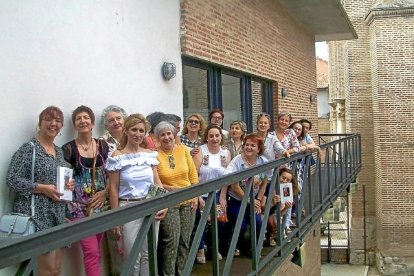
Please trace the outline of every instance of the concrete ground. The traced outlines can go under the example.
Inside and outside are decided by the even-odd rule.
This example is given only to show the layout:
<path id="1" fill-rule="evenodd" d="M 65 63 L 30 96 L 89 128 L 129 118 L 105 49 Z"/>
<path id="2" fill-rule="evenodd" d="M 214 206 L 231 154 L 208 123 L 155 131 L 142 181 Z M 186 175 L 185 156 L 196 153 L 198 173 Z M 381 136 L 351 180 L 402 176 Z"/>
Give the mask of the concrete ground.
<path id="1" fill-rule="evenodd" d="M 340 264 L 322 264 L 321 267 L 321 276 L 379 276 L 381 275 L 378 271 L 375 266 L 367 267 L 369 266 L 362 265 Z"/>
<path id="2" fill-rule="evenodd" d="M 368 267 L 364 265 L 360 265 L 340 264 L 335 264 L 329 263 L 331 264 L 322 264 L 321 267 L 321 276 L 365 276 L 367 275 Z"/>

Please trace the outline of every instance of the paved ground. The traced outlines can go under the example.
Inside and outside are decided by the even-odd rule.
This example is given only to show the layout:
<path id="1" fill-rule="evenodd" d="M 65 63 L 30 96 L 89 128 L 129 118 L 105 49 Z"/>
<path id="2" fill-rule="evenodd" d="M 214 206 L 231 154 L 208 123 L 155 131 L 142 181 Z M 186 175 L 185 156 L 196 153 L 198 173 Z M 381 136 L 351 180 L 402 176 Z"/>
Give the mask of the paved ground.
<path id="1" fill-rule="evenodd" d="M 364 265 L 360 265 L 340 264 L 322 264 L 321 268 L 322 274 L 321 272 L 321 276 L 380 276 L 380 274 L 376 268 L 375 266 L 368 267 Z"/>

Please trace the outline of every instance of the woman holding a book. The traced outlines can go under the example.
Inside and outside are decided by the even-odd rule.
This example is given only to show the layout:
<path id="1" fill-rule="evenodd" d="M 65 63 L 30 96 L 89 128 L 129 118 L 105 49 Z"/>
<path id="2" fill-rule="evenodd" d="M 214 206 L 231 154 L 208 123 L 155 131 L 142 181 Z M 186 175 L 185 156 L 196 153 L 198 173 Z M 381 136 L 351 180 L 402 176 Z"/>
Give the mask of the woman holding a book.
<path id="1" fill-rule="evenodd" d="M 107 201 L 109 194 L 108 185 L 106 179 L 105 164 L 108 154 L 108 146 L 106 142 L 92 137 L 92 131 L 95 121 L 95 116 L 92 110 L 88 107 L 82 105 L 76 108 L 72 114 L 72 120 L 74 128 L 77 132 L 77 138 L 71 141 L 62 146 L 65 160 L 74 171 L 73 175 L 75 180 L 74 196 L 73 201 L 68 203 L 68 219 L 73 221 L 81 219 L 89 215 L 102 211 L 105 206 L 108 206 Z M 101 245 L 104 233 L 100 233 L 81 240 L 80 244 L 83 252 L 85 268 L 87 276 L 98 276 L 102 275 L 100 266 L 101 256 Z"/>
<path id="2" fill-rule="evenodd" d="M 146 199 L 152 185 L 162 188 L 161 182 L 158 176 L 157 167 L 159 163 L 157 159 L 158 153 L 147 149 L 145 136 L 150 128 L 150 125 L 146 118 L 140 114 L 133 114 L 126 118 L 122 137 L 118 149 L 108 159 L 106 167 L 108 172 L 110 187 L 110 197 L 111 209 L 129 205 Z M 135 240 L 145 218 L 140 218 L 113 229 L 114 235 L 123 235 L 124 262 L 126 261 L 130 253 Z M 146 238 L 134 266 L 134 275 L 149 275 L 148 242 Z M 164 218 L 166 210 L 162 210 L 156 213 L 155 218 L 158 221 Z M 156 223 L 156 237 L 158 234 L 159 223 Z"/>
<path id="3" fill-rule="evenodd" d="M 62 111 L 58 108 L 54 106 L 49 106 L 40 113 L 38 124 L 38 134 L 36 138 L 32 138 L 29 142 L 22 145 L 17 152 L 13 155 L 7 176 L 7 185 L 15 192 L 15 198 L 13 212 L 31 215 L 31 196 L 34 195 L 34 208 L 35 206 L 34 218 L 36 231 L 42 231 L 61 224 L 65 223 L 65 202 L 61 201 L 60 196 L 64 195 L 57 190 L 57 168 L 65 166 L 62 150 L 54 144 L 54 139 L 60 132 L 63 125 L 64 119 Z M 38 256 L 38 275 L 59 275 L 62 261 L 62 249 L 57 249 L 50 252 Z M 34 181 L 31 181 L 33 156 L 33 151 L 35 151 L 34 170 Z M 74 186 L 74 182 L 72 178 L 67 184 L 68 189 L 73 190 Z"/>
<path id="4" fill-rule="evenodd" d="M 199 176 L 199 181 L 204 182 L 222 176 L 231 159 L 230 153 L 228 149 L 221 146 L 224 144 L 224 138 L 220 127 L 216 125 L 210 125 L 204 133 L 202 141 L 203 144 L 199 147 L 200 151 L 193 157 Z M 227 203 L 227 186 L 217 191 L 215 196 L 216 202 L 219 206 L 219 211 L 224 216 L 226 211 Z M 203 233 L 196 258 L 196 262 L 203 264 L 206 262 L 204 246 L 205 244 L 204 234 Z M 208 194 L 206 194 L 199 197 L 199 207 L 197 213 L 198 217 L 200 217 L 205 205 L 205 201 L 207 200 Z M 224 222 L 222 220 L 219 224 L 219 232 L 222 232 Z M 223 258 L 220 253 L 218 253 L 219 259 Z"/>

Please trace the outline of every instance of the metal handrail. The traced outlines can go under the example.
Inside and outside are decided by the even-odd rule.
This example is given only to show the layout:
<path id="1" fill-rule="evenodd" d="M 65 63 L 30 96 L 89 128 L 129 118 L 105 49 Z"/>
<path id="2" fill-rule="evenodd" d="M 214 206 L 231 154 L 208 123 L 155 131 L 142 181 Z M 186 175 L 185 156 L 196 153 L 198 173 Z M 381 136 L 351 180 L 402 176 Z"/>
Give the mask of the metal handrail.
<path id="1" fill-rule="evenodd" d="M 252 246 L 252 268 L 248 275 L 255 275 L 264 271 L 265 275 L 272 272 L 290 255 L 292 251 L 313 228 L 325 211 L 354 179 L 361 169 L 361 138 L 359 134 L 350 134 L 343 138 L 320 145 L 321 151 L 317 151 L 315 170 L 312 175 L 310 160 L 311 153 L 294 154 L 290 159 L 279 159 L 209 181 L 195 185 L 122 207 L 80 220 L 48 229 L 20 239 L 0 241 L 0 268 L 10 266 L 31 259 L 22 269 L 28 271 L 33 270 L 36 276 L 36 264 L 37 256 L 78 241 L 89 236 L 100 233 L 139 218 L 145 218 L 131 252 L 137 252 L 130 256 L 124 267 L 122 275 L 129 275 L 144 238 L 148 235 L 151 275 L 157 275 L 157 262 L 154 223 L 154 215 L 157 211 L 201 195 L 209 193 L 204 212 L 201 217 L 185 268 L 184 275 L 190 275 L 200 239 L 209 215 L 216 219 L 216 212 L 214 195 L 216 190 L 249 178 L 248 184 L 233 234 L 229 252 L 234 252 L 240 230 L 242 217 L 248 200 L 253 200 L 253 176 L 259 173 L 274 169 L 275 170 L 287 163 L 293 163 L 296 170 L 298 161 L 305 160 L 303 187 L 300 200 L 296 198 L 297 227 L 284 239 L 282 223 L 277 223 L 277 246 L 265 257 L 260 260 L 265 231 L 265 226 L 269 216 L 270 200 L 266 205 L 262 228 L 257 234 L 253 215 L 250 231 Z M 217 253 L 218 244 L 216 220 L 212 218 L 213 263 L 213 275 L 220 275 Z M 226 260 L 222 274 L 229 275 L 233 258 L 233 254 L 229 254 Z M 279 194 L 279 182 L 278 173 L 274 173 L 272 178 L 271 193 L 274 189 Z M 333 147 L 338 146 L 340 150 L 337 154 L 342 154 L 339 159 L 329 157 Z M 306 200 L 307 216 L 302 219 L 301 212 Z M 280 207 L 277 203 L 276 214 L 280 222 Z M 254 212 L 254 206 L 250 205 L 246 211 Z M 321 152 L 325 153 L 325 161 L 321 157 Z M 312 184 L 315 180 L 319 185 Z M 335 175 L 334 182 L 331 176 Z"/>

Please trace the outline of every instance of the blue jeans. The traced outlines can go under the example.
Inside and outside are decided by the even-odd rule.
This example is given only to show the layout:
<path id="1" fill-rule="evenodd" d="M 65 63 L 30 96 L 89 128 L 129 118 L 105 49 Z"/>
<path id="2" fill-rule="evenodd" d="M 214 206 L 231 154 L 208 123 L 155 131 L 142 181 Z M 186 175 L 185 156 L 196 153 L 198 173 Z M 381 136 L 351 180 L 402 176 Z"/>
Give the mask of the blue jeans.
<path id="1" fill-rule="evenodd" d="M 228 201 L 227 212 L 229 222 L 233 230 L 235 226 L 239 214 L 241 205 L 241 201 L 235 199 L 231 197 Z M 241 245 L 242 241 L 242 238 L 247 229 L 247 225 L 250 224 L 250 213 L 249 208 L 250 208 L 249 204 L 248 204 L 244 215 L 241 227 L 238 241 L 238 245 Z M 260 233 L 259 232 L 261 228 L 262 224 L 261 214 L 257 214 L 255 215 L 256 223 L 256 233 Z M 258 234 L 257 237 L 258 239 Z"/>
<path id="2" fill-rule="evenodd" d="M 207 228 L 206 226 L 202 235 L 199 247 L 198 250 L 204 249 L 205 243 L 205 236 L 207 232 Z M 218 222 L 217 227 L 218 225 L 218 233 L 219 237 L 220 235 L 223 231 L 224 227 L 224 223 L 222 222 Z M 202 213 L 202 212 L 198 207 L 196 211 L 196 221 L 199 221 L 201 217 Z M 220 192 L 217 192 L 216 195 L 216 204 L 219 204 L 220 194 Z M 203 200 L 206 201 L 207 199 L 207 197 L 202 196 Z M 207 223 L 209 223 L 208 221 Z"/>

